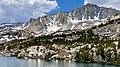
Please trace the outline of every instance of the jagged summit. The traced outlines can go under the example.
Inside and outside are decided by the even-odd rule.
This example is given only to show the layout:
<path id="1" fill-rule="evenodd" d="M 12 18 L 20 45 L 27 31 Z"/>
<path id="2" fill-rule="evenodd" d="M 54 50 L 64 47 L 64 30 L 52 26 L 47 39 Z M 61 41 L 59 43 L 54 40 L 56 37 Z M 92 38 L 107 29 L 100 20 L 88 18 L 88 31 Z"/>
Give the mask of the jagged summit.
<path id="1" fill-rule="evenodd" d="M 74 28 L 73 29 L 75 28 L 77 29 L 81 27 L 80 23 L 79 25 L 75 25 L 74 24 L 76 24 L 83 21 L 87 21 L 100 20 L 100 21 L 109 17 L 120 12 L 120 11 L 110 8 L 102 7 L 96 6 L 98 5 L 90 4 L 89 3 L 80 8 L 78 8 L 69 12 L 64 12 L 66 13 L 62 12 L 57 12 L 56 14 L 43 17 L 39 18 L 34 21 L 30 23 L 27 23 L 28 27 L 27 30 L 32 30 L 34 27 L 31 26 L 36 26 L 37 28 L 38 24 L 40 24 L 39 27 L 40 27 L 47 31 L 48 32 L 54 31 L 53 32 L 57 31 L 57 30 L 62 28 L 62 30 L 66 30 Z M 74 25 L 74 26 L 73 28 L 73 24 Z M 36 32 L 35 30 L 34 32 Z M 38 32 L 38 29 L 37 30 Z"/>
<path id="2" fill-rule="evenodd" d="M 93 5 L 97 6 L 97 5 L 89 3 L 88 3 L 85 5 L 83 6 L 93 6 Z"/>
<path id="3" fill-rule="evenodd" d="M 69 12 L 58 12 L 55 14 L 50 15 L 46 16 L 40 17 L 36 19 L 31 18 L 28 22 L 24 23 L 19 26 L 9 27 L 3 26 L 5 25 L 0 25 L 0 28 L 2 28 L 2 33 L 1 31 L 0 33 L 2 40 L 9 40 L 10 36 L 13 36 L 15 40 L 15 38 L 18 38 L 17 34 L 21 35 L 21 37 L 26 37 L 26 33 L 27 31 L 27 36 L 31 35 L 34 36 L 47 35 L 57 31 L 73 30 L 75 29 L 80 30 L 82 30 L 88 28 L 89 28 L 95 25 L 99 25 L 102 20 L 112 16 L 113 15 L 118 14 L 116 13 L 120 13 L 120 11 L 115 9 L 103 7 L 100 7 L 96 5 L 88 3 L 89 4 L 87 4 L 80 8 L 78 8 Z M 8 35 L 9 33 L 13 33 L 11 31 L 13 29 L 16 35 L 15 37 L 14 36 L 14 34 L 10 34 L 8 37 Z M 11 29 L 10 31 L 3 32 L 4 31 L 3 27 L 4 28 L 6 29 L 4 30 Z M 8 34 L 5 34 L 7 32 Z M 20 31 L 21 30 L 23 31 Z"/>

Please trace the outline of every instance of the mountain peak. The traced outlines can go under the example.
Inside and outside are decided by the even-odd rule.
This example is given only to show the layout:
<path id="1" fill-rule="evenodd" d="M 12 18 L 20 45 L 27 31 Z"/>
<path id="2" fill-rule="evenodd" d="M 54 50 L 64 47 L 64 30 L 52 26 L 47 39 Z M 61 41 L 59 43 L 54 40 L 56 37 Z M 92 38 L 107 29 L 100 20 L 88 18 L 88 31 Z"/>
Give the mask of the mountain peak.
<path id="1" fill-rule="evenodd" d="M 9 27 L 8 24 L 0 25 L 0 28 L 1 30 L 4 30 L 4 29 L 15 29 L 15 30 L 18 30 L 16 33 L 18 33 L 20 28 L 21 29 L 24 30 L 24 32 L 20 32 L 21 35 L 24 35 L 25 34 L 25 36 L 31 35 L 30 34 L 34 35 L 34 36 L 40 36 L 40 35 L 50 34 L 57 31 L 65 31 L 65 30 L 75 30 L 75 29 L 78 30 L 79 29 L 79 30 L 82 30 L 94 25 L 98 25 L 99 24 L 99 21 L 102 21 L 102 19 L 106 19 L 112 16 L 112 15 L 115 15 L 115 14 L 120 13 L 120 11 L 119 10 L 113 9 L 112 8 L 100 7 L 99 6 L 92 4 L 89 3 L 80 8 L 78 8 L 69 12 L 66 12 L 64 13 L 64 12 L 61 12 L 60 11 L 53 15 L 43 16 L 43 17 L 40 17 L 36 19 L 31 18 L 28 22 L 20 26 L 17 25 L 13 25 L 12 26 L 9 24 Z M 6 36 L 6 35 L 4 35 L 4 33 L 3 34 L 1 33 L 1 35 L 4 35 L 3 37 L 4 38 L 4 36 Z M 26 32 L 29 32 L 26 34 Z M 8 39 L 9 37 L 7 38 Z M 98 21 L 96 22 L 96 21 Z M 14 28 L 14 27 L 16 27 Z M 11 34 L 10 35 L 11 36 Z M 16 28 L 17 27 L 17 28 Z M 14 30 L 13 30 L 14 31 Z M 6 33 L 6 32 L 5 32 Z M 29 34 L 30 33 L 30 34 Z M 13 35 L 14 36 L 14 35 Z"/>
<path id="2" fill-rule="evenodd" d="M 27 30 L 32 30 L 33 32 L 35 31 L 31 29 L 36 28 L 35 30 L 42 32 L 43 30 L 52 31 L 55 29 L 57 30 L 61 28 L 63 30 L 67 30 L 76 28 L 77 29 L 81 27 L 81 25 L 80 27 L 81 23 L 77 25 L 74 27 L 74 25 L 71 29 L 72 24 L 76 23 L 74 24 L 76 24 L 80 22 L 88 21 L 92 21 L 90 20 L 95 21 L 93 20 L 97 21 L 95 20 L 99 21 L 100 19 L 100 21 L 107 18 L 120 12 L 120 11 L 116 10 L 111 8 L 109 9 L 105 7 L 100 7 L 96 5 L 88 3 L 89 4 L 87 4 L 80 8 L 78 8 L 72 11 L 68 12 L 65 13 L 60 11 L 55 14 L 53 15 L 55 16 L 50 15 L 46 17 L 41 17 L 37 19 L 36 18 L 37 22 L 35 21 L 30 22 L 32 23 L 28 23 Z M 40 22 L 40 26 L 39 24 Z M 42 18 L 44 19 L 41 19 Z"/>
<path id="3" fill-rule="evenodd" d="M 94 4 L 87 3 L 86 5 L 89 6 Z"/>
<path id="4" fill-rule="evenodd" d="M 94 6 L 98 6 L 97 5 L 89 3 L 88 3 L 82 7 L 87 6 L 92 6 L 90 7 Z"/>
<path id="5" fill-rule="evenodd" d="M 63 14 L 63 12 L 59 11 L 55 14 Z"/>

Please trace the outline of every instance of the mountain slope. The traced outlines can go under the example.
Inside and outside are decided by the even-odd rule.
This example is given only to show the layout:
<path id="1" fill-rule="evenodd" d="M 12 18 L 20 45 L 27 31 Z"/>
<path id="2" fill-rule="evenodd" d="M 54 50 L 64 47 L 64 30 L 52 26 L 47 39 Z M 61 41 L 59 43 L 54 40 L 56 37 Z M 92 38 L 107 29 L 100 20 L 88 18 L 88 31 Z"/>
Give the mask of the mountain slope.
<path id="1" fill-rule="evenodd" d="M 85 5 L 82 7 L 69 12 L 63 13 L 65 12 L 59 12 L 53 15 L 43 16 L 45 17 L 40 17 L 31 22 L 29 22 L 25 25 L 26 29 L 25 30 L 36 33 L 41 34 L 41 32 L 48 34 L 53 32 L 66 30 L 81 29 L 83 27 L 85 26 L 83 25 L 87 25 L 89 26 L 90 24 L 92 25 L 93 23 L 93 25 L 98 23 L 103 20 L 111 16 L 120 12 L 120 11 L 110 8 L 100 7 L 96 5 L 92 4 L 87 3 L 89 4 Z M 87 23 L 84 24 L 85 21 L 87 21 Z M 92 23 L 90 23 L 88 22 L 90 21 L 92 21 Z"/>
<path id="2" fill-rule="evenodd" d="M 47 35 L 58 31 L 73 30 L 82 30 L 90 28 L 100 24 L 107 18 L 111 16 L 120 12 L 120 11 L 115 9 L 102 7 L 96 6 L 98 5 L 90 4 L 89 3 L 80 8 L 78 8 L 69 12 L 63 13 L 65 12 L 58 12 L 55 14 L 42 17 L 40 17 L 36 19 L 31 18 L 28 22 L 24 23 L 20 23 L 2 24 L 0 26 L 0 42 L 5 42 L 16 39 L 22 39 L 27 38 L 33 36 Z"/>
<path id="3" fill-rule="evenodd" d="M 40 58 L 45 59 L 47 58 L 51 60 L 53 59 L 54 61 L 55 59 L 62 60 L 71 60 L 85 62 L 95 62 L 111 64 L 120 65 L 120 35 L 120 14 L 116 14 L 104 21 L 100 24 L 96 26 L 94 26 L 90 28 L 82 30 L 74 30 L 58 31 L 49 35 L 46 35 L 37 37 L 33 37 L 26 39 L 14 40 L 6 43 L 1 46 L 0 47 L 10 51 L 14 53 L 17 52 L 17 56 L 21 58 L 21 57 L 23 58 L 27 57 L 32 58 Z M 31 56 L 31 51 L 32 53 L 33 56 Z M 42 53 L 40 56 L 39 53 Z M 113 36 L 114 34 L 115 38 Z M 118 36 L 115 35 L 117 34 Z M 45 50 L 40 50 L 43 49 Z M 107 32 L 107 36 L 106 34 Z M 20 50 L 21 48 L 21 52 Z M 49 58 L 48 56 L 49 54 Z M 38 48 L 39 47 L 41 48 Z"/>

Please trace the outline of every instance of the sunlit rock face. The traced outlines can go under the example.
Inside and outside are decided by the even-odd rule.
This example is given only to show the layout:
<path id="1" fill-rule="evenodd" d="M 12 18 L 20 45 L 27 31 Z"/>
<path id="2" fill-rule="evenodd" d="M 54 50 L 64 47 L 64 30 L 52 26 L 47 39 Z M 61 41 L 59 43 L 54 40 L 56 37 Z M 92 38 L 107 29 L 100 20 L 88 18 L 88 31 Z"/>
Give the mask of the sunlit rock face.
<path id="1" fill-rule="evenodd" d="M 40 17 L 30 22 L 27 22 L 25 26 L 26 27 L 28 27 L 25 29 L 33 32 L 41 34 L 39 33 L 43 32 L 41 33 L 47 33 L 47 34 L 58 31 L 59 29 L 59 31 L 68 30 L 78 29 L 82 29 L 82 26 L 84 26 L 83 22 L 84 23 L 85 21 L 89 21 L 85 24 L 93 24 L 93 25 L 100 21 L 101 21 L 107 18 L 120 12 L 120 11 L 119 11 L 115 9 L 102 7 L 96 6 L 98 5 L 90 4 L 89 3 L 80 8 L 78 8 L 69 12 L 63 13 L 65 12 L 59 12 L 53 15 L 43 16 L 45 17 Z M 90 22 L 91 20 L 92 22 L 92 23 Z"/>
<path id="2" fill-rule="evenodd" d="M 80 8 L 78 8 L 69 12 L 58 12 L 55 14 L 50 15 L 46 16 L 40 17 L 36 19 L 31 18 L 28 22 L 23 23 L 19 23 L 1 24 L 0 27 L 0 42 L 4 42 L 16 39 L 22 39 L 27 38 L 32 36 L 36 36 L 47 35 L 58 31 L 73 30 L 82 30 L 93 27 L 93 26 L 101 24 L 101 22 L 110 17 L 113 15 L 114 15 L 120 12 L 120 11 L 119 11 L 115 9 L 102 7 L 96 6 L 98 5 L 90 4 L 89 3 Z"/>

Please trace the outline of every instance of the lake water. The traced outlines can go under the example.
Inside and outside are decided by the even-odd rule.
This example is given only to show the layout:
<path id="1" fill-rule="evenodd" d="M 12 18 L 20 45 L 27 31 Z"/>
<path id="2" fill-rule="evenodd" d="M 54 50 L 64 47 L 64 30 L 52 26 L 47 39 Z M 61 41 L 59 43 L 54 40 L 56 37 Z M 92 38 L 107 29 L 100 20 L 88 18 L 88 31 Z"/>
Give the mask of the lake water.
<path id="1" fill-rule="evenodd" d="M 93 63 L 82 63 L 74 62 L 60 61 L 51 61 L 49 62 L 42 60 L 29 59 L 27 60 L 14 58 L 12 57 L 6 58 L 8 57 L 4 57 L 0 58 L 0 67 L 120 67 L 120 66 L 108 65 L 99 64 Z"/>

